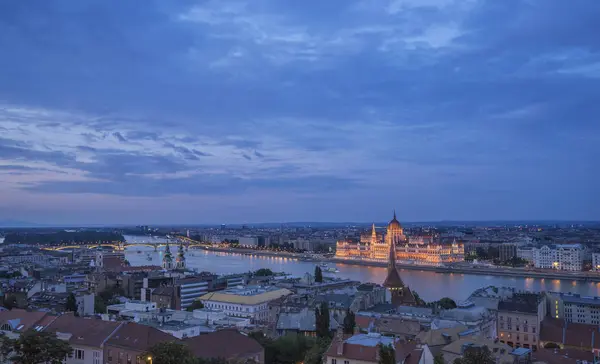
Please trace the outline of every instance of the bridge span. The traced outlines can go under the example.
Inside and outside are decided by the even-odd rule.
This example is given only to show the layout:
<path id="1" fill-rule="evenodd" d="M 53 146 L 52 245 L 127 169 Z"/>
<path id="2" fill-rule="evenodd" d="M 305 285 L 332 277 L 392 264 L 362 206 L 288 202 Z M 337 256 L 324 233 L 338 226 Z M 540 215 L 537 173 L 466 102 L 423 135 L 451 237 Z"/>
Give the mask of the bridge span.
<path id="1" fill-rule="evenodd" d="M 155 243 L 147 242 L 137 242 L 133 243 L 123 242 L 94 243 L 84 244 L 61 245 L 53 246 L 47 246 L 41 249 L 51 251 L 56 251 L 78 249 L 110 248 L 114 250 L 123 251 L 128 247 L 134 247 L 139 246 L 152 247 L 156 250 L 167 245 L 177 245 L 182 244 L 187 250 L 191 247 L 197 247 L 201 246 L 205 247 L 211 245 L 181 236 L 177 236 L 169 242 L 159 242 Z"/>

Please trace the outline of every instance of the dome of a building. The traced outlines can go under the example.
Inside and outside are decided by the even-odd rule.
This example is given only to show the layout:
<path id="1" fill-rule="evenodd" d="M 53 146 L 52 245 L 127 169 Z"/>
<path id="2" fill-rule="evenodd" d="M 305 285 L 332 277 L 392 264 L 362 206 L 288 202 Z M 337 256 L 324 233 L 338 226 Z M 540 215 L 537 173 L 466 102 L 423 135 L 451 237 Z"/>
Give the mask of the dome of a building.
<path id="1" fill-rule="evenodd" d="M 390 221 L 388 225 L 388 229 L 402 229 L 402 227 L 398 220 L 397 220 L 395 211 L 394 210 L 394 215 L 392 220 Z"/>

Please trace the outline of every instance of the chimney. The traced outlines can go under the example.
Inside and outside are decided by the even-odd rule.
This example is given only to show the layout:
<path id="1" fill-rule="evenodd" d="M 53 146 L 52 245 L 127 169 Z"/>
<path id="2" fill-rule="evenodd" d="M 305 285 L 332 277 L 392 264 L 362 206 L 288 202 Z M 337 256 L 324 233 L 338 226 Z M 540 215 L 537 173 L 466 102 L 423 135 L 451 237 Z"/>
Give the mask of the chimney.
<path id="1" fill-rule="evenodd" d="M 337 338 L 337 355 L 343 355 L 344 353 L 344 345 L 343 334 L 343 330 L 342 326 L 339 326 L 337 330 L 336 336 Z"/>

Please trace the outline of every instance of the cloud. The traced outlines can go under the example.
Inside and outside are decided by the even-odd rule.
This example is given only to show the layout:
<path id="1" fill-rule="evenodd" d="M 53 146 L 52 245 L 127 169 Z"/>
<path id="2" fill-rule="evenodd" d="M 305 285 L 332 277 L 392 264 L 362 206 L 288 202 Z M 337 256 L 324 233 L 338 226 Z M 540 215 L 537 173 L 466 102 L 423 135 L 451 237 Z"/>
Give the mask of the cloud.
<path id="1" fill-rule="evenodd" d="M 401 204 L 410 219 L 520 217 L 598 217 L 600 203 L 589 181 L 597 180 L 598 132 L 600 43 L 597 22 L 600 15 L 599 2 L 456 0 L 335 0 L 319 2 L 225 1 L 129 2 L 76 1 L 35 2 L 36 7 L 13 1 L 0 5 L 0 68 L 12 70 L 0 76 L 0 169 L 5 172 L 0 192 L 0 210 L 24 214 L 56 206 L 58 197 L 74 202 L 65 218 L 126 218 L 118 213 L 93 213 L 93 204 L 106 203 L 126 209 L 127 196 L 159 201 L 167 207 L 181 195 L 197 199 L 230 198 L 240 205 L 256 206 L 255 195 L 264 200 L 286 201 L 303 218 L 353 219 Z M 213 219 L 217 211 L 184 214 L 173 210 L 172 219 L 195 216 Z M 259 219 L 280 204 L 274 201 L 251 213 Z M 32 201 L 28 209 L 18 208 L 17 201 Z M 146 212 L 160 221 L 164 214 Z"/>
<path id="2" fill-rule="evenodd" d="M 159 196 L 182 195 L 241 195 L 262 189 L 291 191 L 303 193 L 329 191 L 342 189 L 347 190 L 357 188 L 361 183 L 355 180 L 332 177 L 309 176 L 290 179 L 277 178 L 261 179 L 262 178 L 248 180 L 224 175 L 196 175 L 191 177 L 169 179 L 168 183 L 157 179 L 151 179 L 134 176 L 124 178 L 115 183 L 106 183 L 99 181 L 75 181 L 71 182 L 61 181 L 47 182 L 26 187 L 27 190 L 46 193 L 79 194 L 98 194 L 128 196 Z"/>

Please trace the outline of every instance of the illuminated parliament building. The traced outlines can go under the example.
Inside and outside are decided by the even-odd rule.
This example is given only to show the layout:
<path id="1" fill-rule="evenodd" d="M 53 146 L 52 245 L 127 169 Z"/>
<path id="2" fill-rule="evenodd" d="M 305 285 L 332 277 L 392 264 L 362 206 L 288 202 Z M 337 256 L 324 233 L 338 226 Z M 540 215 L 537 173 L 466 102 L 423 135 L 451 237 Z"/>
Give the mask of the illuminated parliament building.
<path id="1" fill-rule="evenodd" d="M 450 244 L 435 243 L 433 238 L 413 237 L 406 237 L 394 211 L 394 218 L 388 223 L 386 234 L 384 235 L 376 231 L 374 223 L 370 233 L 361 235 L 360 240 L 348 239 L 338 241 L 336 245 L 336 258 L 383 262 L 388 261 L 392 245 L 395 251 L 395 260 L 401 263 L 422 265 L 441 266 L 446 264 L 464 261 L 464 246 L 455 241 Z"/>

